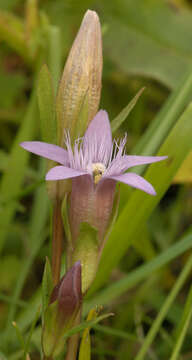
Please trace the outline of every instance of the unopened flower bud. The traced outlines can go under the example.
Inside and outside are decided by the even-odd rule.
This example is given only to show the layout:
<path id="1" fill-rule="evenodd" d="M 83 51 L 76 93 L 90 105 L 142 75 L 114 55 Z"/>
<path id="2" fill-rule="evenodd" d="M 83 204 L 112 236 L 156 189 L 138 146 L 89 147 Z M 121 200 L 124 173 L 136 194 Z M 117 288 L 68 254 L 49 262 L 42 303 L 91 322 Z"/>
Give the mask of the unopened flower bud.
<path id="1" fill-rule="evenodd" d="M 100 99 L 102 70 L 102 43 L 100 23 L 96 12 L 88 10 L 83 19 L 81 26 L 70 51 L 64 70 L 58 92 L 57 101 L 58 140 L 58 144 L 63 147 L 64 143 L 64 129 L 69 129 L 72 141 L 76 138 L 83 135 L 89 123 L 95 115 L 98 109 Z"/>
<path id="2" fill-rule="evenodd" d="M 43 333 L 42 337 L 43 349 L 45 356 L 58 356 L 63 349 L 65 342 L 63 338 L 66 331 L 72 327 L 81 305 L 82 300 L 81 283 L 81 266 L 80 262 L 76 262 L 73 266 L 60 281 L 53 290 L 51 295 L 50 302 L 45 313 L 45 316 L 43 328 Z"/>

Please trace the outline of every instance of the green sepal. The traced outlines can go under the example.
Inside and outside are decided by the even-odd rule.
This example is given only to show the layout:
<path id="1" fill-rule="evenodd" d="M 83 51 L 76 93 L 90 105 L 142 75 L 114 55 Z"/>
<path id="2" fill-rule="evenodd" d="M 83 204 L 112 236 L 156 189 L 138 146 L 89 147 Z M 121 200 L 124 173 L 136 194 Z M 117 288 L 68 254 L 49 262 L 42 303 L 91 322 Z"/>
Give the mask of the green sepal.
<path id="1" fill-rule="evenodd" d="M 42 344 L 44 355 L 47 357 L 55 357 L 59 355 L 64 349 L 65 343 L 66 342 L 65 335 L 68 330 L 72 327 L 76 316 L 78 311 L 78 308 L 71 317 L 63 319 L 61 311 L 59 311 L 58 299 L 51 304 L 46 308 L 45 315 L 42 336 Z"/>
<path id="2" fill-rule="evenodd" d="M 55 110 L 55 99 L 53 86 L 52 79 L 51 75 L 46 64 L 44 64 L 41 69 L 39 76 L 38 89 L 38 101 L 40 112 L 40 123 L 42 140 L 46 142 L 56 144 L 57 140 L 57 130 Z"/>
<path id="3" fill-rule="evenodd" d="M 45 311 L 44 317 L 44 321 L 42 335 L 42 345 L 44 354 L 48 357 L 53 355 L 56 346 L 58 341 L 57 337 L 58 335 L 58 328 L 57 323 L 58 311 L 57 313 L 58 307 L 58 300 L 56 300 L 56 301 L 48 306 Z"/>
<path id="4" fill-rule="evenodd" d="M 86 223 L 81 223 L 80 228 L 79 236 L 75 244 L 75 248 L 72 254 L 72 263 L 73 265 L 76 261 L 80 261 L 82 266 L 82 293 L 84 294 L 88 289 L 92 283 L 95 277 L 97 269 L 98 263 L 98 254 L 99 246 L 98 248 L 97 230 L 92 227 Z"/>
<path id="5" fill-rule="evenodd" d="M 51 267 L 50 263 L 48 258 L 46 256 L 46 261 L 44 269 L 43 277 L 42 282 L 42 318 L 44 323 L 44 318 L 45 312 L 48 306 L 50 299 L 51 293 L 53 289 L 53 281 Z"/>

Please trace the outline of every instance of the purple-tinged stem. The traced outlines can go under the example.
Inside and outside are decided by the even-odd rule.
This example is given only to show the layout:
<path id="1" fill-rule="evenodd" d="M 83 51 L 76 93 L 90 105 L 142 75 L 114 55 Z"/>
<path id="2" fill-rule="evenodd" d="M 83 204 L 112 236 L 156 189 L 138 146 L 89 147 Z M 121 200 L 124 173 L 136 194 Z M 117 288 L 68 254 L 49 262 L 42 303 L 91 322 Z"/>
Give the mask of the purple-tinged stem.
<path id="1" fill-rule="evenodd" d="M 53 280 L 54 286 L 59 282 L 60 278 L 61 263 L 62 251 L 62 244 L 64 231 L 63 230 L 63 224 L 61 212 L 61 202 L 62 201 L 57 198 L 55 201 L 53 209 L 53 228 L 52 249 L 52 270 Z"/>

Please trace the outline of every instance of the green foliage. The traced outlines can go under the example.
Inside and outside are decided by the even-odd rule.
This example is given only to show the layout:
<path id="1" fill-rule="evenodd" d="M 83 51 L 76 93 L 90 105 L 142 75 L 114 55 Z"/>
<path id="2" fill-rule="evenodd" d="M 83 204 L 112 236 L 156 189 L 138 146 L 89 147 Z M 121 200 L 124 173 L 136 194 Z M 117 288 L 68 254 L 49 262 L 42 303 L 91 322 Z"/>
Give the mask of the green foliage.
<path id="1" fill-rule="evenodd" d="M 48 143 L 51 143 L 56 144 L 57 140 L 56 116 L 55 111 L 55 99 L 54 92 L 51 75 L 46 65 L 43 65 L 39 75 L 38 88 L 38 101 L 40 113 L 41 127 L 41 134 L 42 140 Z"/>

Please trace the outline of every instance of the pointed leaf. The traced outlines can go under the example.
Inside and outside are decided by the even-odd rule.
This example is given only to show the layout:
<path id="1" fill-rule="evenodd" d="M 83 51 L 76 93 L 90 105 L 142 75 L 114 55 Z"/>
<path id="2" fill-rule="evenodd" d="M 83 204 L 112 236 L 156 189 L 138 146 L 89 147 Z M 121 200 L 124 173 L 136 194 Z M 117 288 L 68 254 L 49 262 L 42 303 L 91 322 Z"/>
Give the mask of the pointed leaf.
<path id="1" fill-rule="evenodd" d="M 42 69 L 41 69 L 39 77 L 38 90 L 38 100 L 40 112 L 40 118 L 41 130 L 42 140 L 46 142 L 56 144 L 57 139 L 56 128 L 55 105 L 55 100 L 53 87 L 51 75 L 48 69 L 47 65 L 43 65 Z"/>
<path id="2" fill-rule="evenodd" d="M 46 256 L 46 262 L 45 264 L 43 277 L 42 284 L 42 310 L 43 316 L 46 309 L 50 300 L 50 296 L 53 289 L 53 283 L 51 267 L 50 263 L 48 258 Z"/>
<path id="3" fill-rule="evenodd" d="M 89 327 L 85 329 L 83 333 L 81 342 L 80 347 L 79 356 L 78 360 L 91 360 L 91 344 L 90 331 L 90 327 Z M 93 320 L 97 318 L 98 312 L 96 308 L 91 310 L 90 311 L 88 315 L 87 320 L 88 321 Z"/>
<path id="4" fill-rule="evenodd" d="M 141 88 L 131 101 L 128 104 L 120 113 L 115 119 L 113 119 L 111 123 L 111 127 L 112 133 L 116 133 L 115 132 L 122 124 L 127 118 L 129 114 L 132 110 L 136 104 L 139 98 L 143 92 L 145 88 Z"/>

